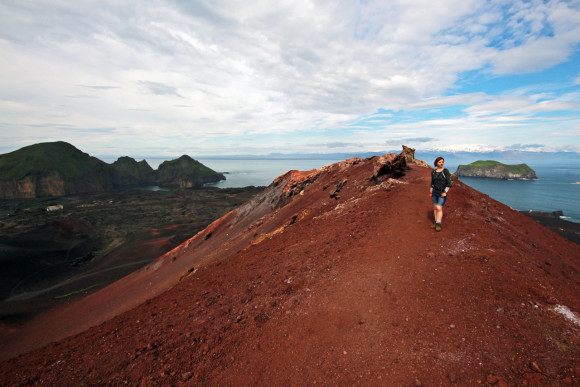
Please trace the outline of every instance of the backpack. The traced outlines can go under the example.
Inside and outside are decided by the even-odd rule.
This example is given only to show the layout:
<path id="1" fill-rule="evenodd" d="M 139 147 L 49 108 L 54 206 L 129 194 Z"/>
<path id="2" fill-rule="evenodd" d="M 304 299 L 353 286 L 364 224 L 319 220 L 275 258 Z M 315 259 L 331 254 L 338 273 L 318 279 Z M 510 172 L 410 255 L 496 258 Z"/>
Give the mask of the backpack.
<path id="1" fill-rule="evenodd" d="M 450 186 L 451 188 L 453 185 L 453 179 L 452 181 L 451 176 L 449 176 Z M 445 171 L 449 172 L 448 170 L 444 169 L 443 172 L 444 177 L 447 179 L 447 177 L 445 175 Z"/>

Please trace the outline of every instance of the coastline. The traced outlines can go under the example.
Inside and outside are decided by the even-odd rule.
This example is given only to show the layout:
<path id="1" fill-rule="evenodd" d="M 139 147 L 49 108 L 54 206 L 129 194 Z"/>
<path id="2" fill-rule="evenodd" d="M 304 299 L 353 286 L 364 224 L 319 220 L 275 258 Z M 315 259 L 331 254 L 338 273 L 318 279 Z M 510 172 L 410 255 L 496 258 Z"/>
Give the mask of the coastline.
<path id="1" fill-rule="evenodd" d="M 580 223 L 577 223 L 559 218 L 563 215 L 561 211 L 547 212 L 533 211 L 529 211 L 519 211 L 522 213 L 540 223 L 540 224 L 557 233 L 563 237 L 580 245 Z"/>

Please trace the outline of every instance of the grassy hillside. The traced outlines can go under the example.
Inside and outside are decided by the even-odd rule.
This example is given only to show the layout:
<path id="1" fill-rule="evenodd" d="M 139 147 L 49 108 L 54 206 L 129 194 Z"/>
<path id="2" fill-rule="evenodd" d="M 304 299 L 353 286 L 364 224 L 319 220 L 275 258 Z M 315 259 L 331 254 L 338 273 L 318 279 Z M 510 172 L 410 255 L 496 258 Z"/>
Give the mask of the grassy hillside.
<path id="1" fill-rule="evenodd" d="M 472 163 L 467 165 L 467 166 L 474 167 L 483 167 L 497 165 L 502 163 L 497 161 L 491 160 L 479 160 Z"/>
<path id="2" fill-rule="evenodd" d="M 204 179 L 210 176 L 218 175 L 218 173 L 186 155 L 184 155 L 177 159 L 163 162 L 159 167 L 158 171 L 161 177 L 167 175 L 179 176 L 186 176 L 194 174 Z"/>
<path id="3" fill-rule="evenodd" d="M 6 154 L 0 155 L 0 179 L 4 180 L 21 178 L 27 174 L 35 174 L 50 171 L 57 171 L 63 178 L 72 178 L 81 176 L 86 173 L 108 165 L 104 162 L 85 153 L 68 143 L 60 141 L 55 142 L 36 144 L 22 148 L 16 151 Z"/>
<path id="4" fill-rule="evenodd" d="M 467 167 L 483 168 L 493 166 L 499 165 L 505 168 L 507 172 L 518 174 L 524 174 L 528 173 L 533 170 L 526 164 L 507 165 L 497 161 L 491 160 L 479 160 L 467 165 Z"/>
<path id="5" fill-rule="evenodd" d="M 155 172 L 145 160 L 138 162 L 132 158 L 127 156 L 121 157 L 111 165 L 116 174 L 117 182 L 122 185 L 126 183 L 128 184 L 134 181 L 139 182 L 146 181 L 151 182 L 155 180 Z"/>

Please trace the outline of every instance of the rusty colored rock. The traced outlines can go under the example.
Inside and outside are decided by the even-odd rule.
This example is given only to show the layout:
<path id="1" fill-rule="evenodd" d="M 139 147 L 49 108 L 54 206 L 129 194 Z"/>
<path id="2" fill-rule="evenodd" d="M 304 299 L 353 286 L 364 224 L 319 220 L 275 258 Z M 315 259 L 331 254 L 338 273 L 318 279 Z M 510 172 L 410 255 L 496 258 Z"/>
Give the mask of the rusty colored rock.
<path id="1" fill-rule="evenodd" d="M 530 364 L 530 368 L 534 371 L 540 373 L 542 373 L 542 370 L 536 362 L 532 361 Z"/>

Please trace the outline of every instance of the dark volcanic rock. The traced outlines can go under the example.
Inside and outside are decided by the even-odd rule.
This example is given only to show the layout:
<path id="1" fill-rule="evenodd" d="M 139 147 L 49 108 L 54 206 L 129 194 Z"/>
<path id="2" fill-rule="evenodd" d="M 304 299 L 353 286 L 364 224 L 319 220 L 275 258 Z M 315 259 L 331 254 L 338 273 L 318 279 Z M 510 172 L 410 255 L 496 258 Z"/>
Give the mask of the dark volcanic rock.
<path id="1" fill-rule="evenodd" d="M 544 226 L 566 238 L 576 243 L 580 244 L 580 223 L 571 222 L 560 217 L 564 215 L 562 211 L 556 211 L 548 213 L 547 212 L 531 211 L 522 211 L 520 212 L 537 221 Z"/>
<path id="2" fill-rule="evenodd" d="M 162 191 L 138 190 L 115 190 L 105 193 L 64 197 L 57 199 L 63 205 L 59 211 L 46 211 L 47 206 L 54 203 L 54 198 L 23 199 L 0 202 L 0 335 L 3 326 L 22 322 L 34 316 L 39 312 L 87 294 L 128 274 L 177 246 L 212 222 L 256 195 L 262 188 L 247 187 L 239 188 Z"/>

